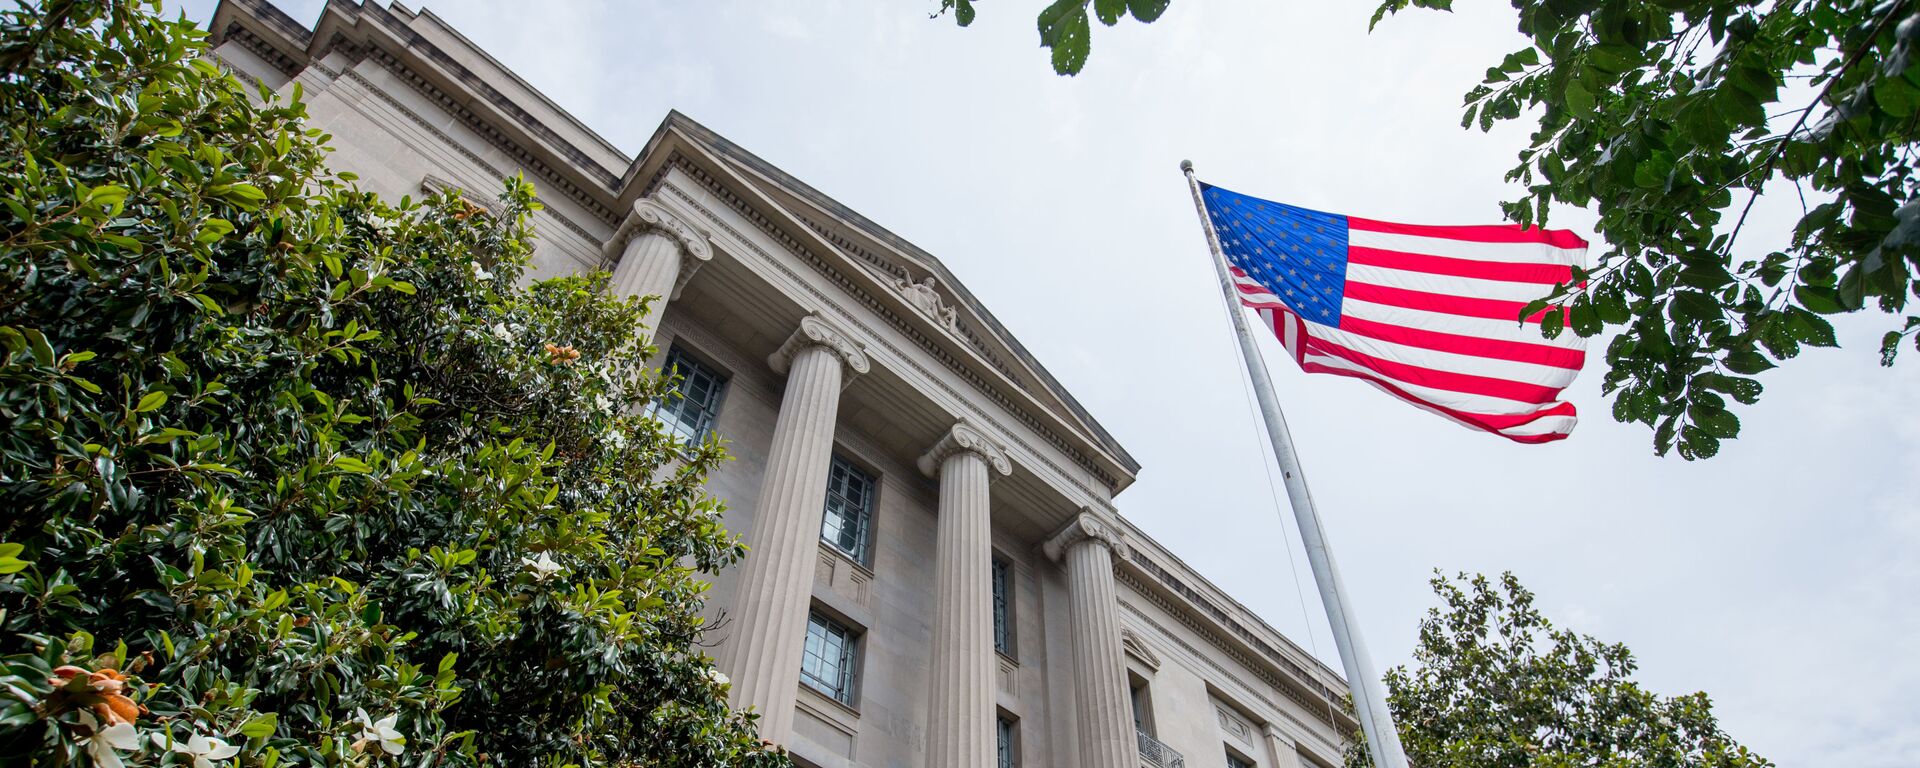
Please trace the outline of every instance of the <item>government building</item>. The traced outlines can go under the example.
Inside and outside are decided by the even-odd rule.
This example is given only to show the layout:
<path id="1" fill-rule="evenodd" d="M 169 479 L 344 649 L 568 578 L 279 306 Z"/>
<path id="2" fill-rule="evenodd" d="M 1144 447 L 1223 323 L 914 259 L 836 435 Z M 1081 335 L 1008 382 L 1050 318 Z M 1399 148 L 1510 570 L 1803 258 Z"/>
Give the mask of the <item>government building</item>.
<path id="1" fill-rule="evenodd" d="M 313 125 L 333 135 L 333 168 L 356 174 L 362 187 L 394 198 L 445 188 L 486 191 L 472 199 L 485 206 L 502 178 L 520 173 L 537 185 L 546 208 L 536 214 L 535 277 L 607 269 L 620 293 L 658 296 L 651 333 L 663 365 L 680 374 L 680 396 L 654 408 L 660 419 L 692 440 L 718 434 L 734 457 L 710 478 L 710 490 L 728 504 L 725 522 L 752 550 L 742 563 L 714 576 L 709 606 L 715 657 L 732 682 L 732 703 L 761 712 L 761 733 L 813 768 L 1099 768 L 1335 768 L 1356 725 L 1344 708 L 1345 682 L 1122 517 L 1115 503 L 1141 467 L 937 258 L 680 113 L 669 113 L 636 158 L 612 146 L 429 11 L 334 0 L 309 25 L 260 0 L 224 0 L 210 23 L 216 58 L 237 75 L 285 93 L 301 85 Z"/>

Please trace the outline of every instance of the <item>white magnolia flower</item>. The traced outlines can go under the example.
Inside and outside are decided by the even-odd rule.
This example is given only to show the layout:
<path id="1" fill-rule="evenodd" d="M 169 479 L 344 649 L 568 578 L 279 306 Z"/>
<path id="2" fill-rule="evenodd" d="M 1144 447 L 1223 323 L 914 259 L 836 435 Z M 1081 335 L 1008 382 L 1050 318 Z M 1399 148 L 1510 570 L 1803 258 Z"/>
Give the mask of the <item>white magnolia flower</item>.
<path id="1" fill-rule="evenodd" d="M 470 262 L 470 266 L 473 276 L 478 280 L 486 281 L 493 279 L 494 275 L 477 262 Z"/>
<path id="2" fill-rule="evenodd" d="M 504 323 L 496 323 L 491 328 L 492 333 L 498 338 L 510 344 L 516 342 L 516 337 L 512 330 Z"/>
<path id="3" fill-rule="evenodd" d="M 153 733 L 151 738 L 155 745 L 164 750 L 168 748 L 170 741 L 172 751 L 190 757 L 192 768 L 215 768 L 216 764 L 233 757 L 241 751 L 240 746 L 228 744 L 218 737 L 194 734 L 185 739 L 171 739 L 167 733 Z"/>
<path id="4" fill-rule="evenodd" d="M 730 685 L 730 678 L 718 670 L 711 668 L 707 670 L 706 676 L 713 685 L 717 687 L 724 687 Z"/>
<path id="5" fill-rule="evenodd" d="M 359 737 L 359 741 L 378 743 L 381 749 L 389 755 L 398 755 L 402 753 L 406 738 L 396 729 L 398 714 L 391 714 L 377 721 L 372 721 L 363 709 L 357 709 L 357 717 L 362 727 L 362 732 Z"/>
<path id="6" fill-rule="evenodd" d="M 607 442 L 612 445 L 615 449 L 624 449 L 628 441 L 626 434 L 623 430 L 616 429 L 611 431 L 607 435 Z"/>
<path id="7" fill-rule="evenodd" d="M 562 570 L 562 566 L 551 558 L 547 552 L 541 552 L 537 558 L 523 558 L 524 565 L 535 574 L 536 579 L 544 581 Z"/>
<path id="8" fill-rule="evenodd" d="M 93 731 L 93 735 L 87 738 L 83 743 L 96 768 L 124 768 L 124 764 L 117 751 L 139 751 L 140 741 L 132 723 L 120 723 L 104 729 L 91 713 L 83 711 L 79 713 L 82 723 Z"/>

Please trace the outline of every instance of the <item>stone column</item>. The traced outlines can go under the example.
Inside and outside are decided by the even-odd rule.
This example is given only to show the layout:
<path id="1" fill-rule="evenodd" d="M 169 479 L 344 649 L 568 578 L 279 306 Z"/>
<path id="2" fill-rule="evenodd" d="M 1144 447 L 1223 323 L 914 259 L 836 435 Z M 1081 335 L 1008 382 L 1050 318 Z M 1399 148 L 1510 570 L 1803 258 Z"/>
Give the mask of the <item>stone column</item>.
<path id="1" fill-rule="evenodd" d="M 1067 572 L 1076 700 L 1079 706 L 1077 727 L 1083 768 L 1132 768 L 1140 764 L 1122 648 L 1113 571 L 1113 553 L 1126 545 L 1118 532 L 1091 510 L 1085 510 L 1042 546 L 1048 557 L 1063 564 Z"/>
<path id="2" fill-rule="evenodd" d="M 1271 756 L 1272 764 L 1275 768 L 1303 768 L 1295 741 L 1282 732 L 1271 722 L 1261 724 L 1261 728 Z"/>
<path id="3" fill-rule="evenodd" d="M 937 532 L 935 612 L 930 660 L 932 666 L 926 764 L 932 768 L 977 768 L 993 765 L 996 753 L 995 716 L 996 664 L 993 634 L 991 567 L 990 481 L 1010 473 L 1011 465 L 1004 449 L 966 423 L 957 424 L 918 460 L 919 469 L 940 482 Z"/>
<path id="4" fill-rule="evenodd" d="M 702 264 L 711 259 L 711 249 L 707 239 L 684 221 L 661 205 L 649 199 L 635 200 L 632 211 L 609 244 L 609 251 L 619 247 L 621 254 L 613 269 L 610 290 L 617 296 L 656 296 L 645 322 L 650 337 L 669 301 L 677 296 L 686 283 Z"/>
<path id="5" fill-rule="evenodd" d="M 731 698 L 735 708 L 755 708 L 761 715 L 759 734 L 780 744 L 789 741 L 823 514 L 839 397 L 849 377 L 869 370 L 869 360 L 852 338 L 815 316 L 809 316 L 767 362 L 777 371 L 787 373 L 787 382 L 767 459 L 766 472 L 755 506 L 754 526 L 745 541 L 751 548 L 741 568 L 730 637 L 723 650 L 722 665 L 732 679 Z"/>

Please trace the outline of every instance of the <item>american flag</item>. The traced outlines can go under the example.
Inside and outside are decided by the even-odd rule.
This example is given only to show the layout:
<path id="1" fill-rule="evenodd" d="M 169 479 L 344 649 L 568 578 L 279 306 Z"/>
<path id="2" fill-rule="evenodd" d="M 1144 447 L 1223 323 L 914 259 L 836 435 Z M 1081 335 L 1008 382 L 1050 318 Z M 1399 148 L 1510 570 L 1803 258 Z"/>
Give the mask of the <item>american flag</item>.
<path id="1" fill-rule="evenodd" d="M 1303 209 L 1201 184 L 1202 196 L 1244 305 L 1254 309 L 1305 371 L 1360 378 L 1403 400 L 1467 426 L 1528 444 L 1567 438 L 1577 420 L 1575 406 L 1560 397 L 1584 363 L 1584 340 L 1570 332 L 1544 339 L 1537 324 L 1544 309 L 1523 326 L 1518 319 L 1525 306 L 1571 279 L 1573 265 L 1585 266 L 1586 242 L 1570 231 L 1508 226 L 1429 226 L 1398 224 Z"/>

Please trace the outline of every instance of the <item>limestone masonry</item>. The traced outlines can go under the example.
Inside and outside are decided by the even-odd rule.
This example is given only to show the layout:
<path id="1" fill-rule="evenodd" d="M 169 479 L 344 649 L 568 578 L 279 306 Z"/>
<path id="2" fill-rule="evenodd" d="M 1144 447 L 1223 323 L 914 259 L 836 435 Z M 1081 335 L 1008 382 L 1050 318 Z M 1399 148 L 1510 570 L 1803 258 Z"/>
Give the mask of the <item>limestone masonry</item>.
<path id="1" fill-rule="evenodd" d="M 1343 710 L 1344 681 L 1128 523 L 1113 506 L 1139 465 L 937 259 L 676 111 L 668 115 L 636 159 L 613 147 L 429 12 L 333 0 L 310 27 L 261 0 L 224 0 L 211 21 L 216 57 L 238 75 L 286 93 L 299 82 L 315 126 L 333 134 L 333 167 L 357 174 L 363 187 L 393 197 L 455 187 L 487 206 L 501 178 L 522 173 L 540 189 L 534 276 L 609 269 L 616 292 L 653 296 L 661 362 L 682 374 L 681 397 L 655 407 L 661 419 L 690 438 L 719 434 L 734 457 L 709 482 L 729 508 L 724 522 L 753 549 L 744 563 L 716 576 L 709 608 L 717 659 L 732 681 L 733 703 L 763 712 L 762 731 L 808 766 L 1154 768 L 1337 766 L 1354 723 Z"/>

